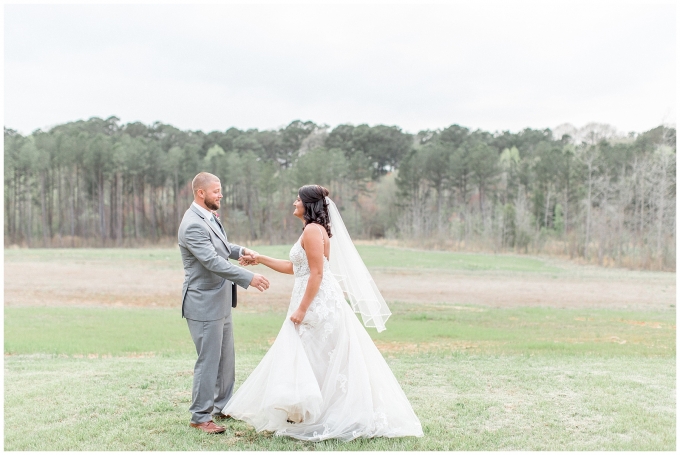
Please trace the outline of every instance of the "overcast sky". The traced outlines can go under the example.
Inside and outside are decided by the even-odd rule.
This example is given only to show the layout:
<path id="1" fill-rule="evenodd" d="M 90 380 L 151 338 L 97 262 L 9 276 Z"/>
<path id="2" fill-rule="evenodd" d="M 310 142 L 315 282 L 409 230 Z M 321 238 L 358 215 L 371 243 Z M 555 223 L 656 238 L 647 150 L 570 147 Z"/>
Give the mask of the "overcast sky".
<path id="1" fill-rule="evenodd" d="M 115 115 L 123 122 L 168 123 L 182 129 L 225 130 L 230 127 L 268 129 L 281 127 L 298 118 L 333 127 L 341 123 L 397 125 L 409 132 L 446 127 L 453 123 L 493 131 L 553 127 L 568 121 L 578 127 L 592 121 L 611 124 L 622 131 L 642 131 L 676 120 L 676 6 L 672 4 L 648 4 L 525 2 L 483 3 L 479 1 L 432 5 L 5 5 L 4 125 L 24 133 L 74 120 Z"/>

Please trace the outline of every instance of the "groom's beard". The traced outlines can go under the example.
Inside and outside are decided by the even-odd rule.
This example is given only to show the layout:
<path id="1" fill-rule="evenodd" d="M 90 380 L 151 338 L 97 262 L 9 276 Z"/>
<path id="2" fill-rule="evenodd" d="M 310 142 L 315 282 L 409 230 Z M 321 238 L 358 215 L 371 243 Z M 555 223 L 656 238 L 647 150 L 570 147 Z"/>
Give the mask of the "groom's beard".
<path id="1" fill-rule="evenodd" d="M 209 200 L 205 199 L 204 201 L 207 208 L 208 208 L 213 211 L 216 211 L 220 209 L 219 201 L 215 200 Z"/>

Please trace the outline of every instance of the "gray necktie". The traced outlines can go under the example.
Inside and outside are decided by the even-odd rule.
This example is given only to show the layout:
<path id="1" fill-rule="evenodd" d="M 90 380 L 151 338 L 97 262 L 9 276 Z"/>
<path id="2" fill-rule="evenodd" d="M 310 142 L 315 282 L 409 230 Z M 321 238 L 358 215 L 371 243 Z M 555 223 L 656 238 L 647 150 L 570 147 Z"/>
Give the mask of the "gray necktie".
<path id="1" fill-rule="evenodd" d="M 225 235 L 224 231 L 221 226 L 217 221 L 214 216 L 211 216 L 211 221 L 218 230 L 224 235 Z"/>

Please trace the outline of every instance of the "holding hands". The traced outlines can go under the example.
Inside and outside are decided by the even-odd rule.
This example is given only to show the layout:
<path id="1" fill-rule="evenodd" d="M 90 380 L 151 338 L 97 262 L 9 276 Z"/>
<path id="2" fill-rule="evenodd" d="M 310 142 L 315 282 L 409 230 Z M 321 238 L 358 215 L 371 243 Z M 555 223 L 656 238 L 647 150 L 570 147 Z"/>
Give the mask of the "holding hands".
<path id="1" fill-rule="evenodd" d="M 251 265 L 255 265 L 259 264 L 257 258 L 260 256 L 255 252 L 244 247 L 243 251 L 243 255 L 239 259 L 239 264 L 242 266 Z M 254 274 L 254 275 L 249 285 L 256 288 L 262 292 L 268 289 L 269 285 L 267 278 L 262 275 L 258 274 Z"/>
<path id="2" fill-rule="evenodd" d="M 239 259 L 239 264 L 242 266 L 255 265 L 259 265 L 259 257 L 260 255 L 256 252 L 250 249 L 244 248 L 243 255 Z"/>
<path id="3" fill-rule="evenodd" d="M 290 261 L 273 258 L 261 254 L 247 248 L 243 248 L 241 257 L 239 259 L 239 265 L 243 267 L 248 266 L 263 265 L 272 269 L 278 272 L 292 275 L 294 272 L 292 263 Z M 261 275 L 256 274 L 251 285 L 256 287 L 262 291 L 269 287 L 269 282 Z M 261 289 L 256 281 L 256 277 L 261 277 L 264 281 L 264 289 Z"/>

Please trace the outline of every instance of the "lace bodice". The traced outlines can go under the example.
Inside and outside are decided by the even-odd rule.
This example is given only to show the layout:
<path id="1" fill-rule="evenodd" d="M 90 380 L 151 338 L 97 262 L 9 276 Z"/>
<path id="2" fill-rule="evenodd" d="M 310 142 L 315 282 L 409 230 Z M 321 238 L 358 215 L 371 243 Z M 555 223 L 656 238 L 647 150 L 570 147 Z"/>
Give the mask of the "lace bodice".
<path id="1" fill-rule="evenodd" d="M 293 269 L 295 277 L 302 277 L 310 275 L 310 269 L 306 253 L 301 245 L 300 238 L 291 249 L 289 257 L 293 265 Z M 324 264 L 323 268 L 325 277 L 327 270 L 330 274 L 330 267 L 329 262 L 325 256 L 323 260 Z"/>
<path id="2" fill-rule="evenodd" d="M 341 305 L 345 304 L 342 292 L 330 269 L 330 263 L 324 255 L 323 264 L 323 277 L 316 295 L 308 308 L 303 321 L 296 329 L 301 337 L 305 338 L 313 335 L 316 330 L 321 330 L 317 335 L 324 341 L 338 328 Z M 306 253 L 299 240 L 291 248 L 290 259 L 293 264 L 295 280 L 288 312 L 288 316 L 297 309 L 306 291 L 310 270 Z"/>

